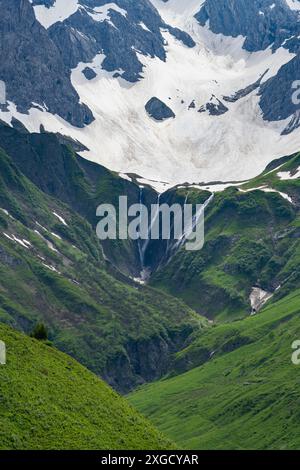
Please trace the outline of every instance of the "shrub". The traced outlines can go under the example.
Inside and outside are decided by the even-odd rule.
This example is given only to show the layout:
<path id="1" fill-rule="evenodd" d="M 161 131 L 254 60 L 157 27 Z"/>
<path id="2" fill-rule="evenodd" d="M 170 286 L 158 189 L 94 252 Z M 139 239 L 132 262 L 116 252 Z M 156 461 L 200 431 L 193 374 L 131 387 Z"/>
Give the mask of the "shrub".
<path id="1" fill-rule="evenodd" d="M 42 323 L 38 323 L 34 328 L 30 336 L 36 339 L 41 341 L 45 341 L 48 339 L 48 335 L 47 330 L 44 324 Z"/>

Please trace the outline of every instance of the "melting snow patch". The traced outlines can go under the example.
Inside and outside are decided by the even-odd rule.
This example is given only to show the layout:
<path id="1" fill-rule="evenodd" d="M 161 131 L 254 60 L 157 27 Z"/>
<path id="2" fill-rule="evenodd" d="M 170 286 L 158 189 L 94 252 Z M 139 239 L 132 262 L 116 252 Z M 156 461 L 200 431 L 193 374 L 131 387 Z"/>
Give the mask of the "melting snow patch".
<path id="1" fill-rule="evenodd" d="M 127 174 L 123 173 L 119 173 L 119 176 L 124 179 L 128 181 L 132 182 L 132 180 Z"/>
<path id="2" fill-rule="evenodd" d="M 294 180 L 300 178 L 300 167 L 297 168 L 296 173 L 292 174 L 292 172 L 279 172 L 277 173 L 278 177 L 282 180 Z"/>
<path id="3" fill-rule="evenodd" d="M 145 280 L 141 279 L 143 278 L 133 277 L 132 280 L 136 283 L 141 285 L 145 285 L 146 284 Z"/>
<path id="4" fill-rule="evenodd" d="M 52 25 L 57 22 L 62 22 L 77 11 L 79 7 L 78 0 L 56 0 L 53 6 L 48 8 L 44 5 L 38 5 L 34 6 L 35 15 L 37 20 L 47 29 Z"/>
<path id="5" fill-rule="evenodd" d="M 51 242 L 44 237 L 43 236 L 38 230 L 34 230 L 34 232 L 44 240 L 50 250 L 56 253 L 60 253 L 58 251 Z"/>
<path id="6" fill-rule="evenodd" d="M 276 193 L 278 194 L 292 204 L 294 204 L 292 198 L 287 194 L 274 189 L 270 188 L 265 185 L 259 187 L 247 189 L 248 190 L 244 190 L 240 188 L 238 190 L 244 193 L 250 192 L 258 190 L 268 193 Z"/>
<path id="7" fill-rule="evenodd" d="M 48 232 L 48 230 L 38 222 L 37 221 L 35 222 L 37 226 L 41 228 L 43 230 L 47 232 Z"/>
<path id="8" fill-rule="evenodd" d="M 0 209 L 5 215 L 13 220 L 15 220 L 14 218 L 6 209 L 0 208 Z"/>
<path id="9" fill-rule="evenodd" d="M 0 113 L 2 120 L 10 123 L 13 115 L 31 132 L 39 132 L 41 123 L 48 132 L 60 132 L 82 142 L 90 151 L 81 152 L 82 156 L 118 172 L 138 174 L 157 181 L 164 180 L 173 186 L 184 182 L 230 180 L 241 180 L 256 176 L 261 173 L 269 162 L 284 155 L 295 153 L 300 146 L 300 133 L 298 129 L 289 135 L 281 135 L 290 120 L 274 122 L 264 121 L 259 104 L 260 98 L 255 91 L 237 102 L 228 104 L 228 112 L 217 117 L 187 109 L 193 99 L 198 106 L 206 102 L 213 96 L 230 96 L 237 90 L 241 90 L 252 84 L 267 70 L 262 83 L 277 74 L 278 70 L 295 56 L 282 46 L 274 52 L 271 48 L 250 54 L 243 47 L 245 37 L 234 38 L 213 34 L 208 27 L 201 27 L 194 16 L 200 10 L 201 0 L 151 0 L 167 23 L 190 33 L 197 45 L 193 48 L 188 48 L 168 33 L 162 32 L 166 43 L 167 61 L 137 55 L 143 66 L 143 79 L 134 84 L 127 82 L 119 77 L 114 79 L 115 72 L 108 72 L 102 69 L 103 54 L 98 54 L 92 62 L 79 64 L 72 72 L 71 80 L 81 99 L 93 112 L 95 121 L 82 129 L 75 128 L 61 118 L 33 107 L 27 114 L 21 114 L 13 102 L 8 102 L 8 111 Z M 144 105 L 151 96 L 159 96 L 166 102 L 171 97 L 173 110 L 177 117 L 157 125 L 144 111 Z M 77 11 L 78 5 L 76 0 L 56 0 L 55 5 L 48 9 L 44 6 L 35 7 L 36 15 L 39 10 L 43 13 L 41 21 L 44 25 L 49 15 L 54 15 L 49 25 L 70 15 L 70 11 Z M 97 72 L 97 77 L 89 82 L 81 72 L 88 66 Z M 114 3 L 109 3 L 91 12 L 102 20 L 106 8 Z M 298 6 L 296 2 L 289 0 L 290 7 Z"/>
<path id="10" fill-rule="evenodd" d="M 273 295 L 272 293 L 263 290 L 257 287 L 253 287 L 250 296 L 250 301 L 252 309 L 252 315 L 256 314 L 263 306 Z"/>
<path id="11" fill-rule="evenodd" d="M 110 19 L 111 10 L 113 10 L 117 12 L 126 17 L 127 13 L 125 10 L 119 7 L 114 3 L 108 3 L 108 4 L 98 7 L 94 8 L 93 11 L 87 10 L 88 14 L 96 21 L 100 22 L 107 21 L 113 25 L 113 24 Z"/>
<path id="12" fill-rule="evenodd" d="M 62 240 L 62 238 L 60 236 L 53 232 L 51 232 L 51 236 L 52 235 L 56 238 L 60 240 Z"/>
<path id="13" fill-rule="evenodd" d="M 8 235 L 7 233 L 3 232 L 3 235 L 8 239 L 19 244 L 20 245 L 24 248 L 28 249 L 32 246 L 30 242 L 26 240 L 19 239 L 19 238 L 12 234 L 13 235 Z"/>
<path id="14" fill-rule="evenodd" d="M 16 243 L 17 243 L 23 247 L 27 249 L 29 249 L 29 246 L 22 240 L 13 235 L 13 237 Z"/>
<path id="15" fill-rule="evenodd" d="M 68 225 L 64 219 L 59 215 L 55 212 L 52 212 L 55 217 L 59 219 L 59 220 L 63 225 L 68 226 Z"/>
<path id="16" fill-rule="evenodd" d="M 292 11 L 293 10 L 300 10 L 300 4 L 299 0 L 286 0 L 286 2 Z"/>
<path id="17" fill-rule="evenodd" d="M 11 236 L 4 232 L 3 231 L 3 235 L 8 239 L 12 241 L 14 241 L 14 240 Z"/>
<path id="18" fill-rule="evenodd" d="M 28 241 L 25 239 L 22 240 L 25 245 L 29 248 L 32 247 L 32 244 Z"/>
<path id="19" fill-rule="evenodd" d="M 183 186 L 179 186 L 179 188 L 194 188 L 196 189 L 208 191 L 213 193 L 218 192 L 222 192 L 226 190 L 227 188 L 232 187 L 236 187 L 246 183 L 248 182 L 241 182 L 239 183 L 223 183 L 207 185 L 197 184 Z"/>
<path id="20" fill-rule="evenodd" d="M 42 263 L 44 267 L 45 267 L 53 272 L 55 272 L 59 274 L 61 274 L 54 266 L 45 264 L 46 263 Z"/>

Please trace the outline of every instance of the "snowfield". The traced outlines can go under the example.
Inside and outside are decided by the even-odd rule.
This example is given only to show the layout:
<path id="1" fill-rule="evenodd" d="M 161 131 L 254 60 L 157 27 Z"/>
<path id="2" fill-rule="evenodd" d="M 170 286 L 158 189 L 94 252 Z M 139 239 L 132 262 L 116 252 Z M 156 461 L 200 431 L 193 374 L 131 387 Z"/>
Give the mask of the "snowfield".
<path id="1" fill-rule="evenodd" d="M 244 37 L 233 38 L 212 34 L 207 27 L 201 27 L 194 17 L 203 2 L 199 0 L 170 0 L 166 4 L 160 0 L 152 0 L 165 22 L 188 32 L 198 44 L 193 48 L 187 48 L 167 32 L 163 32 L 166 42 L 167 62 L 138 55 L 144 66 L 143 79 L 134 84 L 113 77 L 114 73 L 105 72 L 101 66 L 105 56 L 99 53 L 90 64 L 82 63 L 72 72 L 72 82 L 83 103 L 87 104 L 94 114 L 95 121 L 83 129 L 75 128 L 60 118 L 40 109 L 32 108 L 28 115 L 18 113 L 14 104 L 9 103 L 9 112 L 0 113 L 1 119 L 9 123 L 14 115 L 31 131 L 39 132 L 41 123 L 47 131 L 59 132 L 70 136 L 84 144 L 90 150 L 82 153 L 85 158 L 99 163 L 122 174 L 134 173 L 140 176 L 143 183 L 153 180 L 159 183 L 150 183 L 161 190 L 169 186 L 187 183 L 196 184 L 212 182 L 241 181 L 254 177 L 262 171 L 270 161 L 283 155 L 294 153 L 300 149 L 300 129 L 295 130 L 292 134 L 280 136 L 290 120 L 269 123 L 262 119 L 257 90 L 235 102 L 224 101 L 223 96 L 229 96 L 255 82 L 264 74 L 262 83 L 276 74 L 281 66 L 291 60 L 295 56 L 282 47 L 274 53 L 269 49 L 251 54 L 242 49 Z M 35 7 L 36 16 L 46 28 L 78 9 L 77 1 L 57 0 L 54 8 Z M 159 98 L 175 113 L 176 118 L 158 122 L 150 118 L 145 110 L 145 104 L 153 97 Z M 217 116 L 198 110 L 212 100 L 219 99 L 228 109 L 227 113 Z M 100 6 L 94 14 L 103 20 L 110 21 L 108 9 Z M 82 72 L 87 65 L 98 74 L 93 80 L 87 80 Z M 298 1 L 288 0 L 292 8 L 299 8 Z"/>

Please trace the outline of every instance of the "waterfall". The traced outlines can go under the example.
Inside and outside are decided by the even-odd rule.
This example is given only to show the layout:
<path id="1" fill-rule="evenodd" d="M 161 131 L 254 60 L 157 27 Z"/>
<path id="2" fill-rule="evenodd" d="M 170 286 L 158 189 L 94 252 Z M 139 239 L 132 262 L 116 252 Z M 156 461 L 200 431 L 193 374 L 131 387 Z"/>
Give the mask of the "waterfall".
<path id="1" fill-rule="evenodd" d="M 166 247 L 164 253 L 161 258 L 159 265 L 167 264 L 186 242 L 189 237 L 195 229 L 206 208 L 214 198 L 214 194 L 212 194 L 201 206 L 193 217 L 191 222 L 188 227 L 184 227 L 185 231 L 184 232 L 179 240 L 166 240 Z M 145 265 L 146 254 L 151 240 L 151 233 L 155 223 L 159 214 L 161 194 L 158 193 L 156 205 L 151 205 L 151 220 L 148 227 L 147 233 L 147 237 L 146 241 L 141 238 L 138 239 L 138 246 L 140 266 L 141 269 L 140 274 L 140 281 L 146 281 L 151 273 L 150 268 Z M 140 187 L 139 200 L 139 204 L 143 205 L 143 187 Z M 188 193 L 186 195 L 183 207 L 185 208 L 188 200 Z M 142 215 L 140 215 L 140 224 L 142 221 Z"/>
<path id="2" fill-rule="evenodd" d="M 188 238 L 192 233 L 196 227 L 199 221 L 199 220 L 206 208 L 214 198 L 214 194 L 212 194 L 204 203 L 194 216 L 192 222 L 189 227 L 185 227 L 185 231 L 180 239 L 176 241 L 173 245 L 170 246 L 170 249 L 166 250 L 166 256 L 167 262 L 166 260 L 167 264 L 172 258 L 179 250 L 185 243 Z M 186 196 L 185 203 L 186 205 L 187 201 L 187 197 L 189 196 Z M 168 255 L 168 251 L 170 252 Z"/>
<path id="3" fill-rule="evenodd" d="M 156 220 L 158 215 L 159 215 L 160 201 L 161 194 L 159 194 L 157 199 L 156 208 L 153 218 L 151 218 L 151 221 L 148 230 L 148 234 L 147 241 L 146 239 L 143 248 L 143 260 L 145 260 L 145 254 L 148 247 L 151 239 L 151 235 L 152 229 Z M 152 209 L 151 211 L 151 217 L 152 215 Z"/>

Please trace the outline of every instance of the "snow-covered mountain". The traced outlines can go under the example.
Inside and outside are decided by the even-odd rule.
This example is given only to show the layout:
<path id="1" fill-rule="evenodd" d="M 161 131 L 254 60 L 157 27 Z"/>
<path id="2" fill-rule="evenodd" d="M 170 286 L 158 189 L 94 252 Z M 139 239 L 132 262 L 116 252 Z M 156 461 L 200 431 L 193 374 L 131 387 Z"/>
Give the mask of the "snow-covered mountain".
<path id="1" fill-rule="evenodd" d="M 138 174 L 140 183 L 154 179 L 159 190 L 175 184 L 241 180 L 256 176 L 272 159 L 300 150 L 299 108 L 292 100 L 292 83 L 300 78 L 300 2 L 295 0 L 117 0 L 110 2 L 103 0 L 0 0 L 0 48 L 1 54 L 0 79 L 6 82 L 7 104 L 1 107 L 0 119 L 13 125 L 19 120 L 31 133 L 43 129 L 69 136 L 80 143 L 83 156 L 124 174 Z"/>

